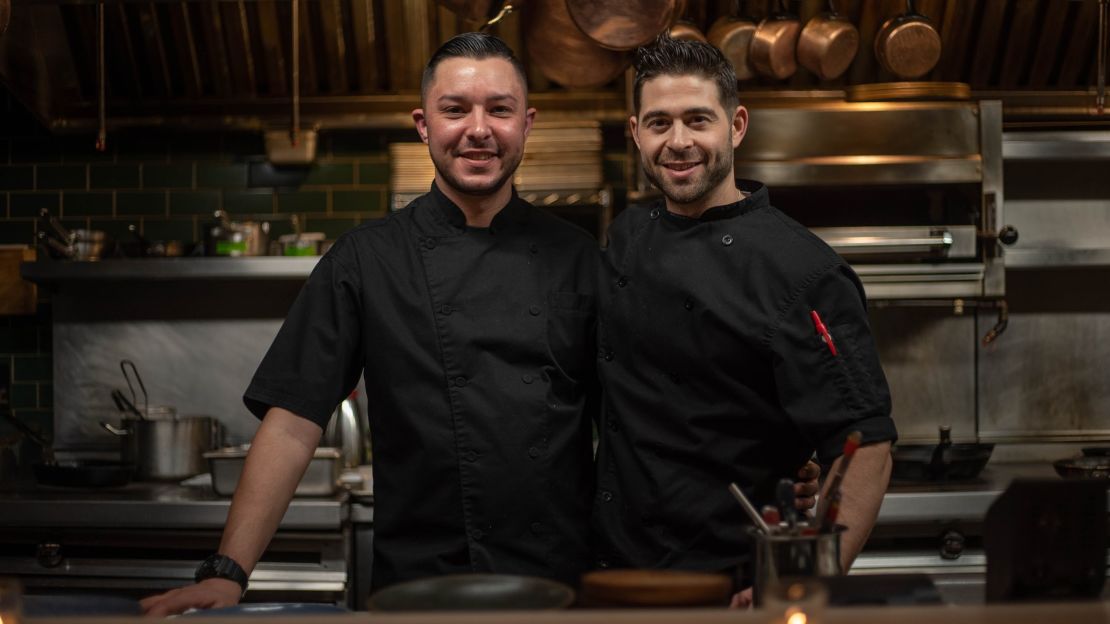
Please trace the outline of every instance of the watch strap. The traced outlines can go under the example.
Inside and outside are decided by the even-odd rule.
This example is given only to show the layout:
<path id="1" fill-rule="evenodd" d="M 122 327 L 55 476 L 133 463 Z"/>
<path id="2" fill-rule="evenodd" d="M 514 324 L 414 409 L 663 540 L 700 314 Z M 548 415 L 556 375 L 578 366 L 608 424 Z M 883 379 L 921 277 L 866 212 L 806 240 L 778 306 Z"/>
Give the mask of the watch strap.
<path id="1" fill-rule="evenodd" d="M 221 578 L 233 581 L 240 585 L 244 593 L 247 588 L 248 576 L 242 567 L 232 558 L 217 553 L 209 556 L 197 568 L 194 578 L 196 583 L 209 578 Z"/>

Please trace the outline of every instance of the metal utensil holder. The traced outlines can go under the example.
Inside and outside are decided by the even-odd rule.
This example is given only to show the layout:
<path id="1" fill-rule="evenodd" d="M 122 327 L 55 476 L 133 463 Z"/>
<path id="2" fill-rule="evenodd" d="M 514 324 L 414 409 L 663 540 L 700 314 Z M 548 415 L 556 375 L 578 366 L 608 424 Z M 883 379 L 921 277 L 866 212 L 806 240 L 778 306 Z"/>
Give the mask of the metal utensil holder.
<path id="1" fill-rule="evenodd" d="M 801 577 L 836 576 L 841 574 L 840 557 L 840 537 L 845 527 L 837 524 L 831 532 L 810 534 L 797 534 L 784 530 L 766 534 L 753 528 L 748 531 L 754 542 L 755 562 L 753 597 L 756 606 L 761 606 L 764 594 L 768 588 L 787 579 Z"/>

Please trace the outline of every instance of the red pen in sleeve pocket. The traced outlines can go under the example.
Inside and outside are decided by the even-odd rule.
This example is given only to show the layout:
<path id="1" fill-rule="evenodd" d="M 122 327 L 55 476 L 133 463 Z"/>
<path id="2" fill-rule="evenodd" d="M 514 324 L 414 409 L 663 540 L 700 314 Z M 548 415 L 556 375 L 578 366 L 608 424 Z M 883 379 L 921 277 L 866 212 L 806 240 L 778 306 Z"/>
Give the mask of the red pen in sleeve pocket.
<path id="1" fill-rule="evenodd" d="M 811 310 L 810 314 L 816 330 L 818 334 L 826 345 L 833 356 L 837 356 L 837 351 L 832 337 L 816 310 Z"/>

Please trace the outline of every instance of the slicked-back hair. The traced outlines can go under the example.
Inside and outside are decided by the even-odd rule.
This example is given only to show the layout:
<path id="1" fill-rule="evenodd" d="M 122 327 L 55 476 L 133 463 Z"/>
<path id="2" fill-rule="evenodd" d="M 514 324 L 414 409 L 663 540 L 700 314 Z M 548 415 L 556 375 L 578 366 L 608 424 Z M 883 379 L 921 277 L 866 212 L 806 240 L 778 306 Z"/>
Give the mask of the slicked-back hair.
<path id="1" fill-rule="evenodd" d="M 441 62 L 453 58 L 468 58 L 476 60 L 483 60 L 489 58 L 500 58 L 509 62 L 520 79 L 526 98 L 528 90 L 524 67 L 512 50 L 503 40 L 483 32 L 469 32 L 457 35 L 443 44 L 433 53 L 424 70 L 421 85 L 421 101 L 425 100 L 429 88 L 434 79 L 436 69 Z"/>
<path id="2" fill-rule="evenodd" d="M 716 47 L 702 42 L 674 39 L 665 33 L 658 36 L 654 42 L 636 49 L 633 62 L 635 73 L 633 98 L 634 114 L 639 115 L 643 85 L 648 81 L 660 76 L 679 76 L 692 75 L 713 81 L 718 89 L 720 102 L 726 111 L 731 111 L 737 107 L 739 102 L 736 76 L 733 66 Z"/>

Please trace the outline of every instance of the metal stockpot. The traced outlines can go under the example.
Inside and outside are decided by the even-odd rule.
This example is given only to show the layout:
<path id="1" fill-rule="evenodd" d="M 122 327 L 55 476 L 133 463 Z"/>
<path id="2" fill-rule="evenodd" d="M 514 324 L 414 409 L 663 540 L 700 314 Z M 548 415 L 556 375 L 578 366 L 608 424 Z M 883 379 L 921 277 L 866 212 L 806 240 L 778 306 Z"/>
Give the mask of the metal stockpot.
<path id="1" fill-rule="evenodd" d="M 269 238 L 270 226 L 269 222 L 245 221 L 231 222 L 226 212 L 218 210 L 213 214 L 218 221 L 205 226 L 205 256 L 264 256 L 269 250 Z"/>
<path id="2" fill-rule="evenodd" d="M 115 427 L 107 423 L 101 423 L 103 427 L 121 439 L 121 457 L 123 462 L 135 464 L 136 479 L 154 481 L 172 481 L 184 479 L 205 472 L 208 464 L 202 454 L 222 446 L 222 428 L 216 420 L 206 415 L 176 418 L 123 419 L 121 427 Z"/>

